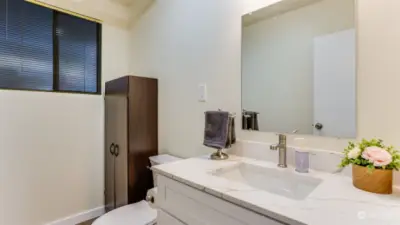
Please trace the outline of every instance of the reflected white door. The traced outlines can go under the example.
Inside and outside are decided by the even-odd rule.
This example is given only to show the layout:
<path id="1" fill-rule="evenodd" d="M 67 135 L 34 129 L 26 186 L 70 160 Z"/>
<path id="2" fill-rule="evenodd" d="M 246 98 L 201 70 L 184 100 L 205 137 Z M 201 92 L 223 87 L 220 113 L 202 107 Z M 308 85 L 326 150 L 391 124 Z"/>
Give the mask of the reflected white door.
<path id="1" fill-rule="evenodd" d="M 355 30 L 353 29 L 315 38 L 314 41 L 314 125 L 318 123 L 322 125 L 321 129 L 314 128 L 314 135 L 338 137 L 356 137 L 356 43 Z"/>

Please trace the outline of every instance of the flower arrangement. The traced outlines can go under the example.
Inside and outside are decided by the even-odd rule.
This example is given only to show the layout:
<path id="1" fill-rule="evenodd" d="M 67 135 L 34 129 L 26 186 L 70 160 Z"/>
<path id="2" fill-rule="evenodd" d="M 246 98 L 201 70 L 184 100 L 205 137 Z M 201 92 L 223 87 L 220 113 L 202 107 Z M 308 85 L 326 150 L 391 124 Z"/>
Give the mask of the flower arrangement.
<path id="1" fill-rule="evenodd" d="M 374 169 L 391 170 L 400 170 L 400 153 L 392 146 L 388 146 L 384 145 L 382 140 L 376 139 L 369 140 L 363 139 L 360 143 L 349 142 L 348 147 L 344 151 L 345 156 L 342 161 L 339 167 L 345 167 L 351 164 L 360 166 L 368 168 L 371 173 Z"/>

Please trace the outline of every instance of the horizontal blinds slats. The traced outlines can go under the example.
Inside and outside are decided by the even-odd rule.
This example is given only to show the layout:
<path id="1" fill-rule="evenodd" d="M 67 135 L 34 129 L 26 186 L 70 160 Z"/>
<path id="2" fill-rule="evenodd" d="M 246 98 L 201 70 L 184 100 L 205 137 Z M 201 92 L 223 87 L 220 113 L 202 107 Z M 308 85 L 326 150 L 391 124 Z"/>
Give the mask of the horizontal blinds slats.
<path id="1" fill-rule="evenodd" d="M 97 23 L 54 11 L 50 9 L 32 4 L 21 0 L 0 0 L 0 88 L 57 91 L 66 91 L 92 93 L 97 93 L 99 78 L 98 80 L 97 50 L 99 43 L 97 39 Z M 53 24 L 56 28 L 56 34 L 53 34 Z M 59 51 L 54 52 L 54 44 L 59 43 L 55 48 Z M 53 13 L 57 14 L 55 22 L 53 19 Z M 57 38 L 57 42 L 52 43 L 55 36 Z M 57 73 L 54 73 L 54 68 L 58 68 Z M 57 78 L 56 83 L 52 81 Z"/>
<path id="2" fill-rule="evenodd" d="M 22 0 L 0 0 L 0 81 L 0 88 L 24 89 L 45 90 L 52 90 L 53 78 L 52 17 L 52 10 L 40 7 L 27 3 Z"/>
<path id="3" fill-rule="evenodd" d="M 59 14 L 57 24 L 57 33 L 59 45 L 59 78 L 60 76 L 59 84 L 60 90 L 70 91 L 93 92 L 93 93 L 97 92 L 97 24 L 93 22 L 88 21 L 65 14 Z"/>

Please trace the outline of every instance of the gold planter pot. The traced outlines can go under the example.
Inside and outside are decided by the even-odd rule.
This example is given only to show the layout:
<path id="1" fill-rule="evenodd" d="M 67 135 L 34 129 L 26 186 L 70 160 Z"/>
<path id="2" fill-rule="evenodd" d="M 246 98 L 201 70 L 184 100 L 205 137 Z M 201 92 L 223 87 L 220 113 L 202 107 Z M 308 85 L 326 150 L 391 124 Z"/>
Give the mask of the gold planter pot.
<path id="1" fill-rule="evenodd" d="M 353 165 L 352 169 L 353 175 L 353 185 L 357 188 L 369 192 L 380 194 L 392 194 L 393 182 L 393 170 L 388 170 L 376 169 L 371 172 L 369 172 L 367 167 L 357 166 L 359 165 Z"/>

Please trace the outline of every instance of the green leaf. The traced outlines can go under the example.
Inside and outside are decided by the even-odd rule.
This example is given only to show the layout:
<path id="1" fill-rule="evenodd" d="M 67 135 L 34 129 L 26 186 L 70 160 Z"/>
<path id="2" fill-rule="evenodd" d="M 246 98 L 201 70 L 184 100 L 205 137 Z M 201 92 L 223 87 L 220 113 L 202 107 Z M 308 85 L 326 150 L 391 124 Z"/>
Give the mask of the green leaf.
<path id="1" fill-rule="evenodd" d="M 379 139 L 375 138 L 370 140 L 362 139 L 361 141 L 357 143 L 353 142 L 349 142 L 348 146 L 344 149 L 343 154 L 344 152 L 344 156 L 341 162 L 338 166 L 342 168 L 347 166 L 353 164 L 366 167 L 371 171 L 372 171 L 376 168 L 381 168 L 379 167 L 375 167 L 372 162 L 363 158 L 362 157 L 362 153 L 366 148 L 374 146 L 385 149 L 387 151 L 392 155 L 392 162 L 386 166 L 382 167 L 382 169 L 393 170 L 400 170 L 400 152 L 396 150 L 393 146 L 385 146 L 385 145 L 382 139 Z M 361 151 L 361 155 L 355 159 L 351 159 L 347 157 L 348 154 L 351 150 L 355 148 L 355 147 L 359 147 Z"/>

